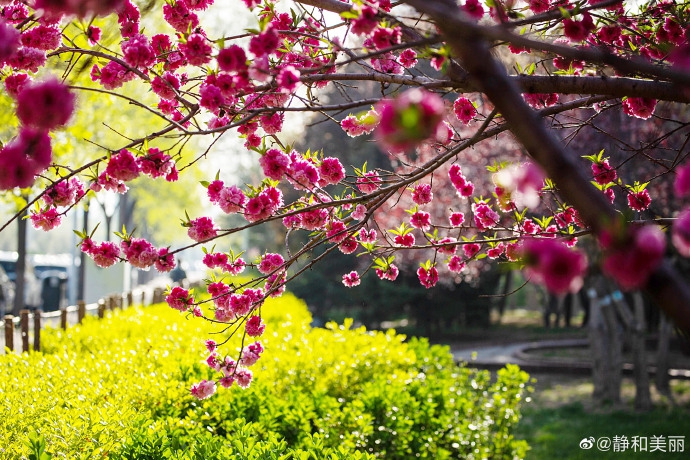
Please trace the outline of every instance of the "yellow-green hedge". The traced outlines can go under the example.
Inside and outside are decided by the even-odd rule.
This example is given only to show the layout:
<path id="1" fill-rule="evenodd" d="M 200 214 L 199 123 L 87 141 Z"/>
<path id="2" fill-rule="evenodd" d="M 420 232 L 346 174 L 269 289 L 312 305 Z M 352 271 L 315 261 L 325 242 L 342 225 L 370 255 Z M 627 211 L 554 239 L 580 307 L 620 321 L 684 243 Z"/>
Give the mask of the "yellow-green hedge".
<path id="1" fill-rule="evenodd" d="M 210 337 L 219 342 L 218 326 L 199 319 L 190 319 L 164 305 L 118 311 L 101 320 L 87 318 L 83 325 L 65 330 L 47 330 L 43 335 L 43 352 L 20 355 L 8 354 L 0 357 L 0 388 L 6 417 L 0 417 L 0 458 L 26 458 L 33 450 L 25 443 L 33 431 L 46 442 L 45 450 L 55 458 L 141 458 L 218 459 L 325 458 L 424 458 L 521 457 L 527 446 L 511 437 L 526 389 L 527 375 L 515 368 L 505 369 L 494 384 L 486 373 L 455 366 L 447 349 L 429 346 L 423 341 L 404 342 L 402 336 L 330 324 L 326 329 L 310 327 L 311 318 L 304 304 L 289 293 L 267 303 L 261 311 L 268 328 L 261 340 L 267 351 L 252 369 L 255 377 L 250 389 L 221 390 L 210 400 L 198 401 L 189 395 L 189 384 L 212 375 L 202 359 L 206 358 L 204 340 Z M 225 349 L 233 352 L 238 342 Z"/>

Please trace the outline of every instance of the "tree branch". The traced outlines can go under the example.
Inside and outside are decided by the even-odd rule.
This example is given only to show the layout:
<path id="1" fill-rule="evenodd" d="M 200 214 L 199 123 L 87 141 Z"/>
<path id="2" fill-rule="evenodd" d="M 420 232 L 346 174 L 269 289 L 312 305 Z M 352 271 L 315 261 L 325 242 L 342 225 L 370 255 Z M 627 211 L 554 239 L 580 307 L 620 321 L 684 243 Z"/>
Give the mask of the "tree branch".
<path id="1" fill-rule="evenodd" d="M 519 89 L 493 57 L 483 35 L 478 32 L 476 27 L 465 27 L 468 23 L 454 3 L 445 1 L 427 2 L 420 0 L 405 0 L 419 11 L 432 17 L 452 48 L 476 83 L 491 100 L 510 126 L 511 131 L 529 153 L 544 169 L 547 175 L 554 180 L 565 199 L 573 204 L 584 221 L 591 227 L 595 234 L 599 234 L 618 217 L 618 213 L 592 185 L 566 152 L 560 141 L 551 133 L 521 97 Z M 647 289 L 657 302 L 676 322 L 683 329 L 690 330 L 690 288 L 668 263 L 666 263 L 655 271 L 648 282 Z"/>

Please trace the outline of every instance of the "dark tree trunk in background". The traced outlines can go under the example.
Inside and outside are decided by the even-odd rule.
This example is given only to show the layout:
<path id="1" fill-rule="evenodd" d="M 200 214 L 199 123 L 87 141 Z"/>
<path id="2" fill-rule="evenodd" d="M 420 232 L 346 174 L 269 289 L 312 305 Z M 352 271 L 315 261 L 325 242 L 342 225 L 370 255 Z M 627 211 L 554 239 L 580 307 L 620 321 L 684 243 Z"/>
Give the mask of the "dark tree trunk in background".
<path id="1" fill-rule="evenodd" d="M 18 234 L 17 237 L 17 249 L 18 257 L 16 265 L 15 294 L 14 304 L 12 313 L 15 317 L 19 315 L 22 309 L 26 308 L 25 301 L 26 282 L 25 278 L 26 258 L 26 244 L 27 222 L 24 218 L 27 214 L 25 210 L 17 221 Z"/>
<path id="2" fill-rule="evenodd" d="M 86 272 L 85 268 L 86 262 L 86 254 L 82 251 L 80 251 L 80 263 L 78 271 L 77 283 L 77 300 L 84 300 L 85 296 L 85 276 Z M 83 215 L 83 231 L 89 234 L 89 226 L 88 222 L 89 210 L 88 206 L 84 208 Z"/>

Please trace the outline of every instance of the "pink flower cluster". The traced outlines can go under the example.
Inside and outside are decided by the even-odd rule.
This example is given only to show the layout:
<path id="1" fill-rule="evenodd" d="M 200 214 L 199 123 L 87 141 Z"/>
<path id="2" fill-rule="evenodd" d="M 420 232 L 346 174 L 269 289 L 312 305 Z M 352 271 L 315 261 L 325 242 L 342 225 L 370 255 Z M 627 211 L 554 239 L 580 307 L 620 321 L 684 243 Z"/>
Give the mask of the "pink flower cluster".
<path id="1" fill-rule="evenodd" d="M 269 274 L 282 267 L 285 262 L 283 257 L 279 254 L 271 253 L 267 253 L 262 256 L 257 268 L 261 274 Z"/>
<path id="2" fill-rule="evenodd" d="M 195 300 L 192 294 L 188 290 L 183 288 L 179 286 L 174 286 L 166 297 L 165 299 L 169 306 L 172 308 L 182 312 L 186 312 L 193 308 L 194 308 Z"/>
<path id="3" fill-rule="evenodd" d="M 623 110 L 627 115 L 646 120 L 650 118 L 653 114 L 658 100 L 647 98 L 642 98 L 628 97 L 623 102 Z"/>
<path id="4" fill-rule="evenodd" d="M 632 290 L 644 287 L 653 271 L 661 264 L 666 247 L 666 241 L 662 231 L 657 225 L 646 225 L 644 226 L 630 226 L 625 229 L 606 232 L 600 236 L 600 243 L 605 251 L 605 256 L 602 266 L 604 273 L 614 279 L 623 290 Z"/>
<path id="5" fill-rule="evenodd" d="M 371 110 L 360 116 L 350 115 L 344 118 L 340 123 L 342 128 L 349 137 L 356 137 L 365 134 L 369 134 L 378 126 L 379 120 L 379 115 L 375 110 Z"/>
<path id="6" fill-rule="evenodd" d="M 474 192 L 474 185 L 469 181 L 466 178 L 463 174 L 461 168 L 458 164 L 453 164 L 450 169 L 448 175 L 459 196 L 463 198 L 467 198 L 471 196 Z"/>
<path id="7" fill-rule="evenodd" d="M 242 212 L 247 201 L 247 197 L 238 187 L 234 186 L 226 187 L 223 182 L 219 180 L 215 180 L 208 185 L 207 189 L 207 193 L 211 203 L 216 204 L 227 214 Z"/>
<path id="8" fill-rule="evenodd" d="M 380 114 L 380 122 L 374 133 L 377 141 L 384 149 L 397 153 L 403 152 L 416 146 L 427 139 L 434 137 L 441 126 L 445 112 L 445 106 L 443 101 L 437 94 L 418 88 L 414 88 L 406 91 L 394 99 L 382 99 L 376 106 L 376 112 Z"/>
<path id="9" fill-rule="evenodd" d="M 223 271 L 232 275 L 236 275 L 242 273 L 247 265 L 241 257 L 230 258 L 227 253 L 206 253 L 203 259 L 203 263 L 210 269 L 219 268 Z"/>
<path id="10" fill-rule="evenodd" d="M 420 282 L 424 287 L 428 289 L 434 287 L 438 281 L 438 272 L 435 266 L 426 267 L 422 265 L 417 271 L 417 275 Z"/>
<path id="11" fill-rule="evenodd" d="M 212 219 L 208 217 L 199 217 L 188 222 L 184 225 L 188 228 L 188 236 L 193 240 L 197 242 L 206 241 L 215 238 L 218 234 Z"/>
<path id="12" fill-rule="evenodd" d="M 358 271 L 352 271 L 342 276 L 342 283 L 347 287 L 354 287 L 360 285 L 361 281 L 360 276 L 357 272 Z"/>
<path id="13" fill-rule="evenodd" d="M 120 260 L 120 250 L 116 243 L 107 241 L 97 244 L 90 239 L 92 238 L 85 238 L 80 245 L 80 250 L 90 256 L 96 265 L 102 268 L 106 268 L 115 264 Z"/>
<path id="14" fill-rule="evenodd" d="M 583 254 L 566 246 L 562 243 L 554 239 L 532 238 L 524 241 L 520 254 L 532 281 L 542 284 L 551 292 L 558 294 L 564 294 L 568 292 L 576 292 L 583 286 L 583 280 L 587 267 L 587 261 Z"/>

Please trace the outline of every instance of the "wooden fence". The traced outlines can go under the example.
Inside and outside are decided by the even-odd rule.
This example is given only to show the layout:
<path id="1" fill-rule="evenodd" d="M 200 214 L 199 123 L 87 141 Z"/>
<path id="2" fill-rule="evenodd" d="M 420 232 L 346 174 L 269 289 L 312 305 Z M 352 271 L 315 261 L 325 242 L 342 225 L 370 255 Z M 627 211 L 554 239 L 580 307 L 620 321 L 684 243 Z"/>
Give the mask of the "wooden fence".
<path id="1" fill-rule="evenodd" d="M 68 315 L 76 313 L 76 323 L 81 324 L 87 313 L 96 315 L 100 318 L 105 317 L 105 311 L 125 308 L 136 304 L 147 305 L 163 302 L 165 289 L 161 287 L 156 287 L 151 289 L 143 289 L 136 292 L 130 292 L 123 294 L 114 294 L 101 299 L 97 303 L 87 305 L 84 301 L 79 301 L 76 306 L 63 307 L 54 312 L 49 312 L 22 310 L 18 318 L 11 315 L 5 316 L 4 321 L 5 350 L 15 351 L 16 330 L 18 329 L 22 352 L 35 351 L 40 351 L 41 347 L 40 341 L 42 328 L 49 323 L 56 327 L 58 323 L 60 328 L 65 329 L 69 326 Z M 151 299 L 148 303 L 147 298 Z"/>

